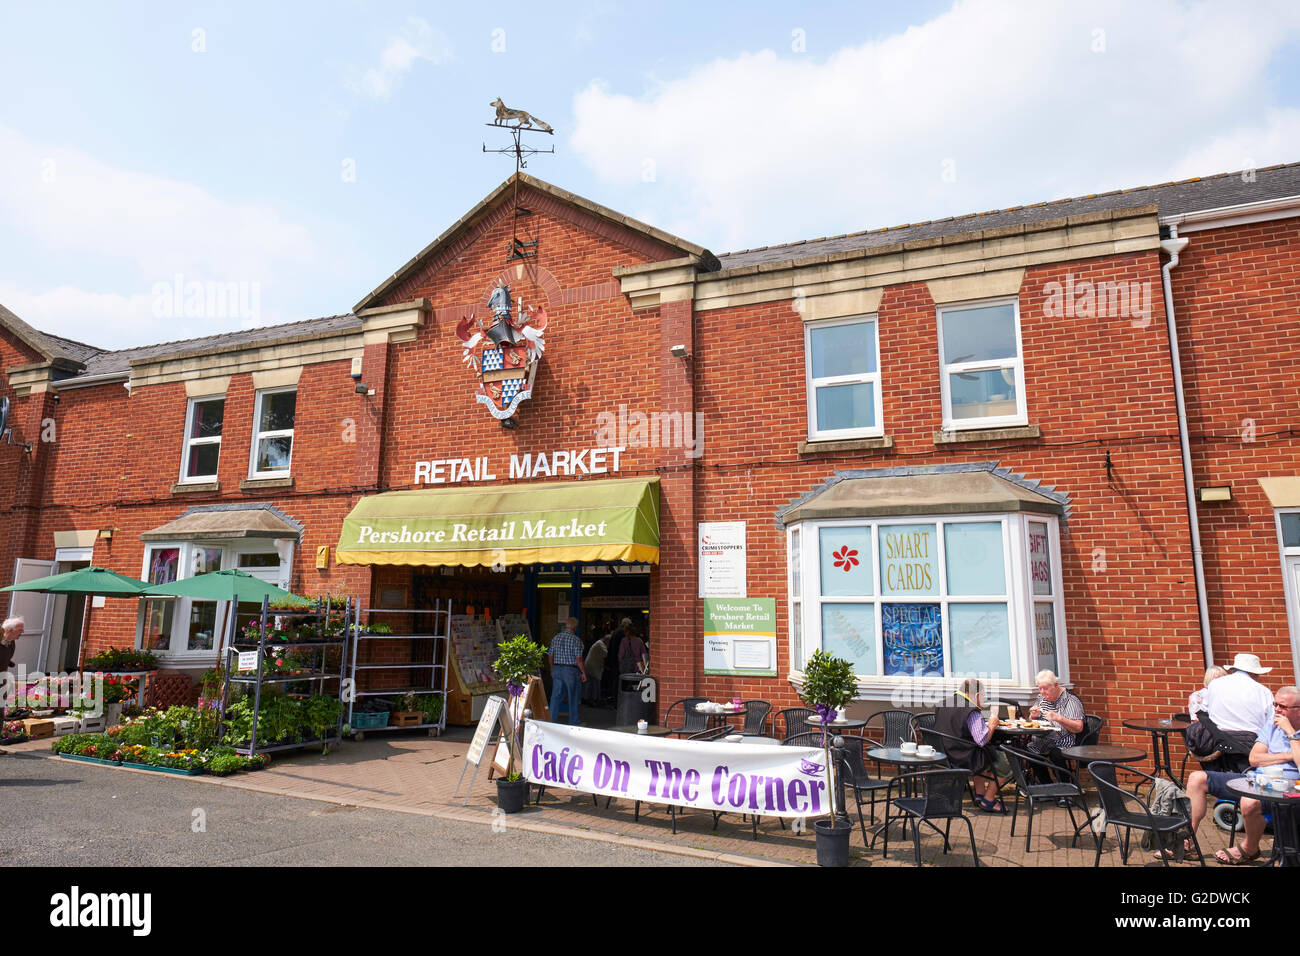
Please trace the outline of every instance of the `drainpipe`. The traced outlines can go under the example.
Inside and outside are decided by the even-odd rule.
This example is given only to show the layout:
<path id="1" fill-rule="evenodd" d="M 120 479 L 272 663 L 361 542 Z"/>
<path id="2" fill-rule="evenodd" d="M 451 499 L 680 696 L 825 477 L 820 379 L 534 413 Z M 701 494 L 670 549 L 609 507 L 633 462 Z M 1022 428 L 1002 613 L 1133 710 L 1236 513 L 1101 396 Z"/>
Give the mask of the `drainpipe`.
<path id="1" fill-rule="evenodd" d="M 1204 659 L 1207 668 L 1214 664 L 1214 651 L 1209 619 L 1203 555 L 1199 526 L 1179 351 L 1170 275 L 1179 262 L 1179 255 L 1188 244 L 1188 239 L 1177 235 L 1177 224 L 1170 225 L 1170 238 L 1161 241 L 1161 247 L 1170 257 L 1162 267 L 1162 286 L 1170 347 L 1185 491 L 1192 548 L 1196 593 Z"/>

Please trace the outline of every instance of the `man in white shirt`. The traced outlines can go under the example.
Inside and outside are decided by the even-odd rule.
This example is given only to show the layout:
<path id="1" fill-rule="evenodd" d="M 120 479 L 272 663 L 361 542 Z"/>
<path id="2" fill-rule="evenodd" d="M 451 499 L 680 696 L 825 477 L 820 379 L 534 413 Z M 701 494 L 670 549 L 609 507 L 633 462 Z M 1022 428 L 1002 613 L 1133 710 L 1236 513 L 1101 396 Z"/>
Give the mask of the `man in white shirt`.
<path id="1" fill-rule="evenodd" d="M 1262 667 L 1257 655 L 1242 653 L 1235 655 L 1233 664 L 1225 667 L 1230 673 L 1207 686 L 1205 697 L 1209 717 L 1218 729 L 1227 733 L 1238 732 L 1258 733 L 1259 728 L 1271 723 L 1273 711 L 1273 694 L 1255 678 L 1271 671 L 1272 667 Z"/>

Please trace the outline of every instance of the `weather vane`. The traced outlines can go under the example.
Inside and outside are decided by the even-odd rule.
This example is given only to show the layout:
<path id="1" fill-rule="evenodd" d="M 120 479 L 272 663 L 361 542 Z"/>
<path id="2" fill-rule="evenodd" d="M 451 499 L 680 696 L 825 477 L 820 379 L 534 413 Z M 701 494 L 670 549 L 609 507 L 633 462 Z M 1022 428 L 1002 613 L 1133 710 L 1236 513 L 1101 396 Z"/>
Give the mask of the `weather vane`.
<path id="1" fill-rule="evenodd" d="M 509 130 L 512 138 L 512 146 L 490 150 L 483 143 L 483 152 L 515 155 L 516 171 L 513 192 L 513 227 L 512 240 L 506 261 L 518 259 L 535 258 L 537 254 L 537 241 L 524 241 L 519 235 L 519 222 L 521 218 L 531 215 L 532 211 L 519 205 L 519 172 L 527 167 L 527 157 L 540 153 L 555 153 L 554 148 L 540 149 L 526 145 L 522 140 L 522 135 L 525 130 L 553 135 L 553 127 L 524 110 L 508 108 L 499 97 L 489 105 L 495 108 L 495 119 L 487 126 Z"/>

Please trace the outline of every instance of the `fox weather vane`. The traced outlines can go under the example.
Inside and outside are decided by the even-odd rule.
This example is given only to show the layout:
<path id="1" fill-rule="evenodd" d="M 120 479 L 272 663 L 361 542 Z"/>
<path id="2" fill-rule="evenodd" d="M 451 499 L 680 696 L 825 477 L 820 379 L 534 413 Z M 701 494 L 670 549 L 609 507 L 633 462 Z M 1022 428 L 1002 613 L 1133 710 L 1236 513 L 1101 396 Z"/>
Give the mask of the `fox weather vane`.
<path id="1" fill-rule="evenodd" d="M 495 119 L 487 126 L 509 130 L 512 138 L 512 145 L 503 148 L 490 150 L 483 144 L 483 152 L 492 152 L 500 154 L 513 154 L 516 163 L 513 190 L 513 213 L 514 227 L 507 261 L 537 257 L 536 241 L 529 242 L 522 239 L 519 233 L 520 219 L 531 215 L 531 211 L 519 205 L 519 172 L 527 167 L 527 158 L 539 153 L 555 153 L 555 148 L 541 149 L 525 144 L 522 139 L 524 130 L 553 135 L 553 127 L 524 110 L 508 108 L 499 97 L 489 105 L 495 108 Z"/>

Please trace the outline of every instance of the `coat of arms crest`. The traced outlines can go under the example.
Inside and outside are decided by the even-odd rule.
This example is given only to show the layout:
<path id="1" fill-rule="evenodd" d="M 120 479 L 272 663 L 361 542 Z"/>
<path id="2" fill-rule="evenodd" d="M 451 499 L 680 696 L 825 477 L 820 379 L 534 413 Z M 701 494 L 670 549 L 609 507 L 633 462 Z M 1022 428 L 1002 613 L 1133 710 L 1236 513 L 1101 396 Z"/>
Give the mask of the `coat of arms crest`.
<path id="1" fill-rule="evenodd" d="M 492 311 L 492 323 L 484 329 L 482 321 L 473 316 L 462 319 L 456 328 L 463 350 L 463 361 L 475 372 L 479 382 L 475 400 L 485 405 L 493 417 L 508 423 L 521 402 L 531 397 L 533 381 L 538 361 L 545 348 L 543 336 L 548 321 L 545 308 L 529 309 L 519 303 L 517 310 L 513 308 L 510 285 L 499 285 L 493 290 L 488 303 Z"/>

